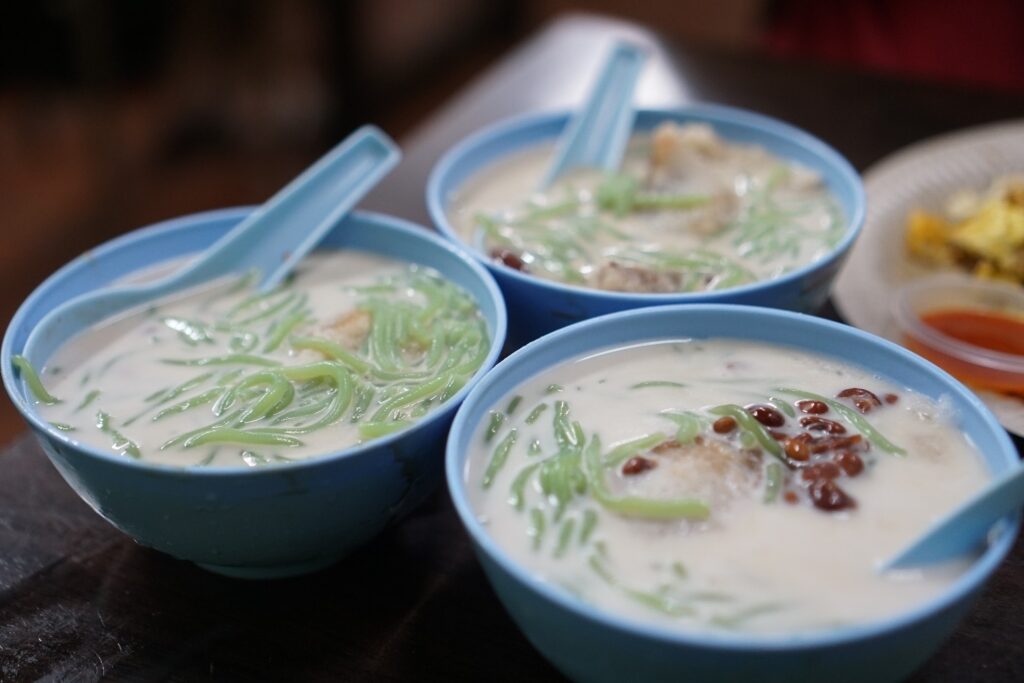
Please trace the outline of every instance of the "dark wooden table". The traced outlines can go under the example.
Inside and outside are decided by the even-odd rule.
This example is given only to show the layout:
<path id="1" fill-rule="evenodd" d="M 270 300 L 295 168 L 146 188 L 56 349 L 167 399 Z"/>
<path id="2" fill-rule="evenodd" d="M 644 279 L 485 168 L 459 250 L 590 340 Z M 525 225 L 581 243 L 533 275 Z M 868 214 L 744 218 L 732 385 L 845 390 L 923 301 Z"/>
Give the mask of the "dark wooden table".
<path id="1" fill-rule="evenodd" d="M 228 580 L 137 545 L 105 523 L 67 487 L 28 434 L 0 454 L 0 681 L 37 680 L 252 680 L 443 681 L 484 680 L 544 681 L 561 679 L 516 630 L 488 586 L 443 490 L 405 522 L 330 570 L 303 578 L 270 582 Z M 651 46 L 654 56 L 637 95 L 644 106 L 711 101 L 746 107 L 791 121 L 832 143 L 861 169 L 901 146 L 946 130 L 1024 115 L 1024 97 L 968 90 L 739 55 L 715 54 L 669 45 L 642 29 L 578 15 L 551 24 L 470 85 L 405 140 L 406 160 L 366 205 L 424 222 L 423 187 L 430 167 L 445 148 L 479 126 L 518 112 L 567 106 L 579 100 L 610 39 L 624 34 Z M 921 681 L 1024 680 L 1024 544 L 1019 543 L 957 634 L 914 678 Z"/>

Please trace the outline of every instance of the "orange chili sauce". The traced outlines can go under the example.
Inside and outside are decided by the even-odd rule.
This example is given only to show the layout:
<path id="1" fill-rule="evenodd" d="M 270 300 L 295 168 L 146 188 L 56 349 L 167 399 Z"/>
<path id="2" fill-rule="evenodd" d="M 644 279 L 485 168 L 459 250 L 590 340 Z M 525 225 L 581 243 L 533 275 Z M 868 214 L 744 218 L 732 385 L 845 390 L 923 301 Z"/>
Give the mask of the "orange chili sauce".
<path id="1" fill-rule="evenodd" d="M 971 309 L 935 309 L 920 316 L 923 323 L 952 338 L 983 348 L 1008 354 L 1019 355 L 1024 362 L 1024 319 L 996 312 Z M 966 383 L 976 387 L 1005 392 L 1024 393 L 1024 374 L 1015 373 L 985 368 L 949 355 L 913 337 L 907 337 L 907 347 L 935 363 Z"/>

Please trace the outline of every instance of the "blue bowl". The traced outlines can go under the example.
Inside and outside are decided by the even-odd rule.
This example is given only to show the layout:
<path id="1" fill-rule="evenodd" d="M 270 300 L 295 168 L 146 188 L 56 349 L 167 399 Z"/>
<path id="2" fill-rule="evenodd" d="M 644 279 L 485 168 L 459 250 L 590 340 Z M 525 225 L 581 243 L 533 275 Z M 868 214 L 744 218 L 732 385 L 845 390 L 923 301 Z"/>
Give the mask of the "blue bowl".
<path id="1" fill-rule="evenodd" d="M 69 298 L 107 285 L 127 272 L 204 249 L 250 213 L 249 207 L 208 212 L 179 218 L 138 230 L 93 249 L 60 269 L 33 292 L 16 313 L 0 347 L 4 385 L 60 474 L 95 511 L 140 543 L 227 575 L 258 578 L 304 573 L 331 564 L 413 509 L 441 482 L 443 445 L 454 411 L 470 388 L 496 361 L 506 333 L 506 312 L 499 290 L 490 275 L 462 251 L 422 227 L 388 216 L 356 212 L 345 219 L 322 241 L 325 247 L 360 249 L 433 267 L 476 299 L 492 338 L 489 356 L 468 384 L 448 402 L 405 430 L 357 447 L 339 450 L 322 457 L 261 468 L 177 468 L 138 461 L 78 443 L 41 420 L 26 397 L 26 389 L 12 371 L 12 355 L 21 352 L 30 331 L 46 313 Z M 47 358 L 29 358 L 39 368 Z"/>
<path id="2" fill-rule="evenodd" d="M 521 382 L 563 361 L 597 349 L 655 339 L 726 337 L 767 342 L 833 355 L 930 397 L 948 396 L 962 428 L 978 448 L 994 476 L 1018 465 L 1018 457 L 1008 436 L 976 396 L 939 368 L 898 346 L 859 330 L 805 315 L 745 306 L 698 305 L 657 307 L 618 313 L 580 323 L 546 336 L 506 358 L 474 388 L 457 414 L 449 437 L 446 460 L 447 482 L 458 513 L 471 537 L 479 559 L 500 600 L 533 645 L 568 677 L 582 681 L 814 681 L 895 681 L 910 675 L 955 629 L 988 578 L 1009 551 L 1019 530 L 1019 516 L 1006 519 L 993 536 L 990 545 L 971 567 L 940 595 L 890 619 L 798 636 L 759 636 L 729 633 L 686 633 L 629 620 L 592 606 L 552 583 L 540 581 L 501 548 L 477 519 L 469 503 L 464 475 L 469 443 L 488 411 Z"/>
<path id="3" fill-rule="evenodd" d="M 711 124 L 722 137 L 733 142 L 760 145 L 778 156 L 801 164 L 818 172 L 838 201 L 847 220 L 847 233 L 835 250 L 822 259 L 777 278 L 720 291 L 671 294 L 635 294 L 588 289 L 537 278 L 497 263 L 478 251 L 472 251 L 493 273 L 504 294 L 509 311 L 510 341 L 522 344 L 560 327 L 595 316 L 631 308 L 678 303 L 728 303 L 758 305 L 807 312 L 817 311 L 825 302 L 833 280 L 863 224 L 865 215 L 865 194 L 858 174 L 838 152 L 804 131 L 768 117 L 728 107 L 701 105 L 675 109 L 644 109 L 637 112 L 635 130 L 646 132 L 665 120 L 683 123 L 701 122 Z M 433 169 L 427 187 L 427 204 L 433 222 L 446 237 L 461 243 L 461 239 L 448 219 L 447 208 L 451 196 L 467 181 L 512 153 L 554 141 L 568 122 L 569 112 L 523 116 L 497 124 L 468 137 L 445 154 Z"/>

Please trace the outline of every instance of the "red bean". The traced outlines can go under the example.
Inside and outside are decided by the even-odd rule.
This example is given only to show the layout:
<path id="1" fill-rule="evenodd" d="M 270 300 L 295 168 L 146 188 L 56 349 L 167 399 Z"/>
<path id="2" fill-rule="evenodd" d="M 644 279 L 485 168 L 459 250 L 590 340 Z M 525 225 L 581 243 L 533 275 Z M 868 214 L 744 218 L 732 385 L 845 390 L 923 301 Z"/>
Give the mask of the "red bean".
<path id="1" fill-rule="evenodd" d="M 831 449 L 831 439 L 828 437 L 822 437 L 820 438 L 816 438 L 809 442 L 809 446 L 811 454 L 821 454 Z"/>
<path id="2" fill-rule="evenodd" d="M 724 416 L 719 418 L 712 424 L 712 428 L 716 433 L 723 434 L 731 432 L 736 426 L 736 420 L 730 416 Z"/>
<path id="3" fill-rule="evenodd" d="M 863 460 L 855 453 L 851 451 L 840 451 L 834 458 L 835 463 L 850 477 L 855 477 L 863 471 L 864 467 Z"/>
<path id="4" fill-rule="evenodd" d="M 840 468 L 836 463 L 829 461 L 817 462 L 805 468 L 801 472 L 801 476 L 804 481 L 813 481 L 821 479 L 835 479 L 841 476 L 842 472 Z"/>
<path id="5" fill-rule="evenodd" d="M 806 429 L 810 431 L 824 431 L 830 434 L 842 434 L 846 432 L 846 428 L 838 422 L 817 416 L 807 416 L 800 419 L 800 424 Z"/>
<path id="6" fill-rule="evenodd" d="M 794 437 L 787 440 L 784 447 L 786 455 L 793 460 L 803 462 L 808 460 L 811 454 L 810 450 L 805 440 L 798 437 Z"/>
<path id="7" fill-rule="evenodd" d="M 899 398 L 897 394 L 891 393 L 887 393 L 884 397 L 885 403 L 889 404 L 893 404 L 897 402 Z"/>
<path id="8" fill-rule="evenodd" d="M 491 250 L 490 254 L 491 258 L 500 262 L 512 269 L 525 272 L 527 269 L 525 263 L 519 255 L 510 250 L 502 248 L 496 248 Z"/>
<path id="9" fill-rule="evenodd" d="M 797 406 L 802 412 L 810 414 L 823 414 L 829 411 L 828 405 L 821 401 L 815 400 L 801 400 L 796 403 Z"/>
<path id="10" fill-rule="evenodd" d="M 841 437 L 832 437 L 830 440 L 832 449 L 849 448 L 860 444 L 867 445 L 862 436 L 857 434 Z"/>
<path id="11" fill-rule="evenodd" d="M 783 493 L 783 498 L 787 503 L 792 504 L 796 504 L 799 499 L 798 495 L 792 490 L 788 490 Z"/>
<path id="12" fill-rule="evenodd" d="M 846 436 L 823 436 L 816 438 L 809 443 L 811 452 L 815 454 L 823 453 L 832 450 L 837 450 L 854 448 L 861 444 L 866 448 L 869 442 L 864 441 L 861 435 L 855 434 Z"/>
<path id="13" fill-rule="evenodd" d="M 852 387 L 840 391 L 837 395 L 838 398 L 850 398 L 857 409 L 862 413 L 868 413 L 875 407 L 883 405 L 877 395 L 870 391 L 859 387 Z"/>
<path id="14" fill-rule="evenodd" d="M 636 475 L 655 468 L 658 464 L 653 460 L 640 456 L 635 456 L 626 461 L 622 468 L 623 475 L 631 476 Z"/>
<path id="15" fill-rule="evenodd" d="M 773 407 L 761 404 L 757 404 L 746 407 L 747 412 L 759 422 L 768 427 L 781 427 L 785 422 L 785 417 L 777 410 Z"/>
<path id="16" fill-rule="evenodd" d="M 680 448 L 682 444 L 675 439 L 669 439 L 655 446 L 651 450 L 651 452 L 659 454 L 671 450 Z"/>
<path id="17" fill-rule="evenodd" d="M 818 479 L 813 481 L 808 489 L 809 494 L 814 505 L 820 509 L 831 512 L 856 507 L 856 502 L 831 479 Z"/>

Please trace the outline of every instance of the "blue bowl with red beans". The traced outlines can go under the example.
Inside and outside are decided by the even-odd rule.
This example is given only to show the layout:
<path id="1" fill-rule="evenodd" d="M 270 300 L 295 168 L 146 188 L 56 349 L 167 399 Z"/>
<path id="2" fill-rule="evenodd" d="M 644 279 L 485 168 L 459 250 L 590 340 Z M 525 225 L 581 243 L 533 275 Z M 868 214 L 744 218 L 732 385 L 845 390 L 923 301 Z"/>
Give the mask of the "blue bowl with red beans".
<path id="1" fill-rule="evenodd" d="M 1012 547 L 1020 526 L 1019 516 L 1008 517 L 992 529 L 988 544 L 966 569 L 936 595 L 890 617 L 796 634 L 748 634 L 720 630 L 684 631 L 657 623 L 641 622 L 592 605 L 552 581 L 541 580 L 500 545 L 470 501 L 466 464 L 479 428 L 521 383 L 561 363 L 599 350 L 665 339 L 735 339 L 770 343 L 834 357 L 933 400 L 943 399 L 955 417 L 955 424 L 980 452 L 985 467 L 993 477 L 1019 466 L 1019 458 L 1005 430 L 971 391 L 933 364 L 888 341 L 848 326 L 801 314 L 756 307 L 721 305 L 689 305 L 645 308 L 603 316 L 564 328 L 525 346 L 497 365 L 472 391 L 456 415 L 447 443 L 446 469 L 449 492 L 486 575 L 503 605 L 530 642 L 563 673 L 579 681 L 747 681 L 791 683 L 795 681 L 899 681 L 910 675 L 954 632 L 985 584 Z M 846 399 L 854 403 L 864 397 L 853 394 Z M 897 399 L 882 395 L 879 404 Z"/>

